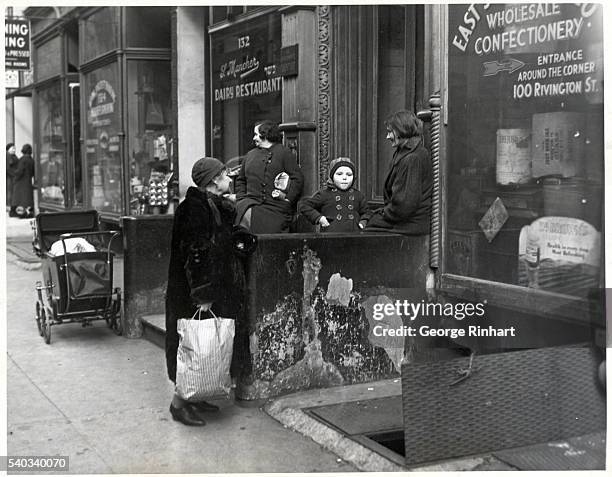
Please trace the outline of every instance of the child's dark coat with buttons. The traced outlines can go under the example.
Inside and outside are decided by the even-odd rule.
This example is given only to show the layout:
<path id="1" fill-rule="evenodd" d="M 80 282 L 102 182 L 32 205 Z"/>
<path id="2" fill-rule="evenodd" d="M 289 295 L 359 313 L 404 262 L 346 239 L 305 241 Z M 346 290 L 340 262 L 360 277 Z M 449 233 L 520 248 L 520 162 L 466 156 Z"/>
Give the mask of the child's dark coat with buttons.
<path id="1" fill-rule="evenodd" d="M 298 211 L 308 219 L 313 224 L 317 224 L 321 216 L 325 216 L 330 223 L 330 226 L 325 228 L 321 227 L 321 232 L 352 232 L 359 231 L 359 223 L 360 217 L 368 211 L 367 201 L 364 194 L 352 187 L 347 190 L 342 191 L 334 185 L 328 183 L 326 187 L 316 192 L 312 197 L 303 199 L 299 202 Z"/>

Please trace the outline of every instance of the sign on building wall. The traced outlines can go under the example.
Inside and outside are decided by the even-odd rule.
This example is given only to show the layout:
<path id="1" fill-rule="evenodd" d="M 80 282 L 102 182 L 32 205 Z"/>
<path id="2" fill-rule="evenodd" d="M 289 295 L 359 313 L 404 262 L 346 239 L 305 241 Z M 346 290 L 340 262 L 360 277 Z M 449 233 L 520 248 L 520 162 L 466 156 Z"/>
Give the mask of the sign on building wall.
<path id="1" fill-rule="evenodd" d="M 5 68 L 8 70 L 30 70 L 30 22 L 24 19 L 10 18 L 5 18 Z"/>
<path id="2" fill-rule="evenodd" d="M 5 70 L 5 87 L 8 88 L 19 88 L 19 76 L 17 71 L 11 70 Z"/>

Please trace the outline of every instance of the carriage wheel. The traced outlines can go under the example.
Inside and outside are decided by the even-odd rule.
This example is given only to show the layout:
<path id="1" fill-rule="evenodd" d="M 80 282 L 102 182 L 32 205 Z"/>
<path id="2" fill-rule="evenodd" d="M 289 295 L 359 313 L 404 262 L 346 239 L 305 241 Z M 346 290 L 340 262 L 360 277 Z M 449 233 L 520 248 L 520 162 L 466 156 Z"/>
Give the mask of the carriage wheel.
<path id="1" fill-rule="evenodd" d="M 38 330 L 40 336 L 43 336 L 42 320 L 41 316 L 41 312 L 42 306 L 41 308 L 40 302 L 37 301 L 36 306 L 36 322 Z"/>
<path id="2" fill-rule="evenodd" d="M 50 344 L 51 340 L 51 319 L 47 315 L 45 308 L 41 307 L 40 309 L 41 313 L 41 319 L 42 335 L 46 344 Z"/>

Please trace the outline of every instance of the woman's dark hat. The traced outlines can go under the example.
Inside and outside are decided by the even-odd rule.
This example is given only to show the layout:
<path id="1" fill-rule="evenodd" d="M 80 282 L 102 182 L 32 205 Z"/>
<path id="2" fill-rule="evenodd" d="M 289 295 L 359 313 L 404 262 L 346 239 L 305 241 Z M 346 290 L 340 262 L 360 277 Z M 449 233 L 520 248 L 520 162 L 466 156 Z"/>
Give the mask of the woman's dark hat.
<path id="1" fill-rule="evenodd" d="M 197 160 L 192 169 L 192 179 L 198 187 L 206 187 L 226 166 L 218 159 L 210 157 L 205 157 Z"/>
<path id="2" fill-rule="evenodd" d="M 337 169 L 342 166 L 349 167 L 355 176 L 355 167 L 350 158 L 346 157 L 338 157 L 330 162 L 329 171 L 329 178 L 332 179 Z"/>

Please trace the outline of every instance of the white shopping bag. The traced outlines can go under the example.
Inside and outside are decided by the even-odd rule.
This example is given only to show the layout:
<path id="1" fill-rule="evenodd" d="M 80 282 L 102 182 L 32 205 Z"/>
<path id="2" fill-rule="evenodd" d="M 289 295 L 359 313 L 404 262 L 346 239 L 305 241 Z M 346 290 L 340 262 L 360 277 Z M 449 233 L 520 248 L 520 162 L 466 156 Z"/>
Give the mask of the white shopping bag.
<path id="1" fill-rule="evenodd" d="M 214 316 L 210 319 L 197 319 L 198 311 L 192 319 L 178 319 L 177 328 L 179 336 L 179 345 L 177 353 L 176 392 L 183 399 L 195 402 L 215 396 L 228 396 L 231 388 L 230 366 L 232 358 L 235 329 L 235 323 L 233 319 L 221 318 Z"/>

